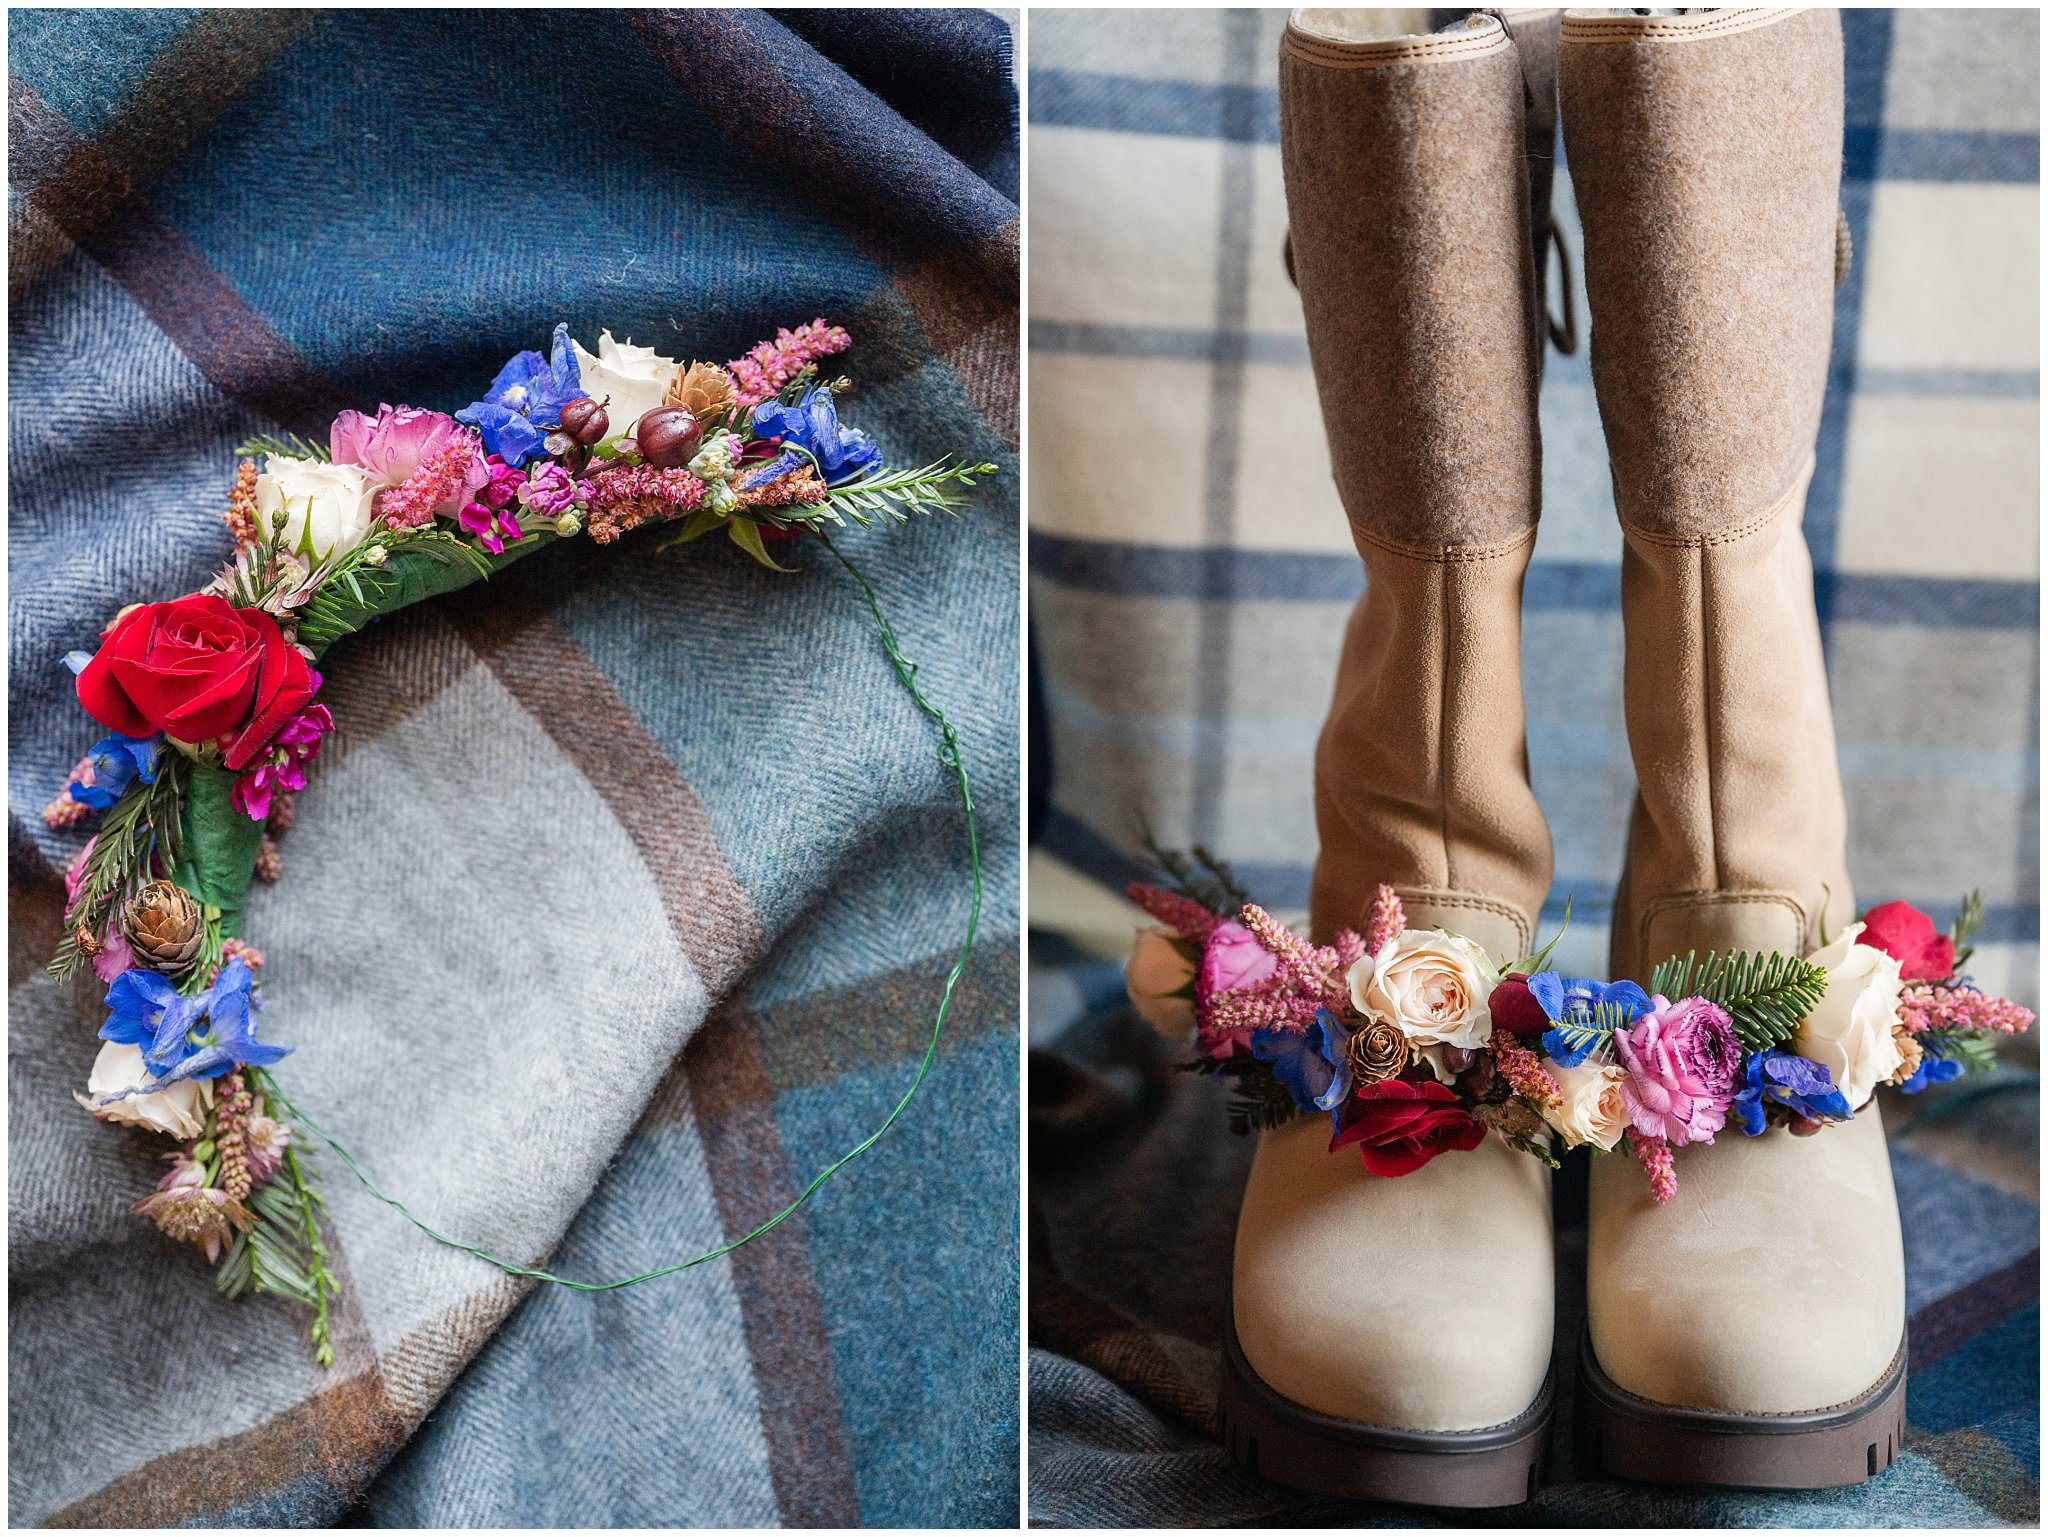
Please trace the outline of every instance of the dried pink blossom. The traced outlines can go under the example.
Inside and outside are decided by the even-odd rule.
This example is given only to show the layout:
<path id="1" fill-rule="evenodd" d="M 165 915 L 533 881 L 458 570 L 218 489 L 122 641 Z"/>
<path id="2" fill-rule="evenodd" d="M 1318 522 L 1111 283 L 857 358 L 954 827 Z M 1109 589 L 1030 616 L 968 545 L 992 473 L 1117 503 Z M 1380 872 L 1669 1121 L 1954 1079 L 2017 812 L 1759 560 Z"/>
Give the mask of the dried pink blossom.
<path id="1" fill-rule="evenodd" d="M 1626 1133 L 1630 1149 L 1649 1179 L 1653 1200 L 1661 1205 L 1671 1200 L 1677 1192 L 1675 1164 L 1669 1144 L 1661 1138 L 1647 1136 L 1631 1125 Z"/>
<path id="2" fill-rule="evenodd" d="M 804 366 L 847 349 L 851 344 L 850 334 L 820 318 L 794 329 L 780 329 L 772 342 L 760 342 L 743 357 L 726 365 L 735 382 L 735 408 L 744 411 L 777 394 Z"/>

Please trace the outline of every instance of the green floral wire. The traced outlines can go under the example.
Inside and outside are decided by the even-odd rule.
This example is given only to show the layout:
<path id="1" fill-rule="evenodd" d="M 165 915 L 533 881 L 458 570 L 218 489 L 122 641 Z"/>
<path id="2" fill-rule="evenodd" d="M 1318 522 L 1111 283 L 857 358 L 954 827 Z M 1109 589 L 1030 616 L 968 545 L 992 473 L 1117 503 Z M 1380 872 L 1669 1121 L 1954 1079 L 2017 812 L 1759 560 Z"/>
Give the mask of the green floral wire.
<path id="1" fill-rule="evenodd" d="M 904 656 L 873 587 L 859 567 L 820 530 L 815 536 L 857 582 L 877 627 L 882 647 L 898 678 L 918 707 L 940 727 L 939 760 L 956 780 L 966 821 L 971 893 L 969 914 L 959 954 L 945 981 L 925 1051 L 913 1079 L 885 1120 L 873 1133 L 817 1173 L 794 1200 L 747 1234 L 695 1258 L 609 1282 L 586 1282 L 561 1277 L 549 1271 L 504 1260 L 485 1249 L 442 1233 L 376 1184 L 346 1149 L 278 1090 L 271 1074 L 263 1073 L 264 1085 L 286 1114 L 312 1132 L 339 1157 L 372 1197 L 395 1210 L 435 1241 L 470 1254 L 508 1274 L 587 1292 L 616 1290 L 664 1277 L 725 1256 L 776 1227 L 802 1207 L 833 1174 L 878 1143 L 908 1107 L 934 1062 L 945 1020 L 975 944 L 983 905 L 983 879 L 969 778 L 960 753 L 957 727 L 921 690 L 916 680 L 917 666 Z"/>

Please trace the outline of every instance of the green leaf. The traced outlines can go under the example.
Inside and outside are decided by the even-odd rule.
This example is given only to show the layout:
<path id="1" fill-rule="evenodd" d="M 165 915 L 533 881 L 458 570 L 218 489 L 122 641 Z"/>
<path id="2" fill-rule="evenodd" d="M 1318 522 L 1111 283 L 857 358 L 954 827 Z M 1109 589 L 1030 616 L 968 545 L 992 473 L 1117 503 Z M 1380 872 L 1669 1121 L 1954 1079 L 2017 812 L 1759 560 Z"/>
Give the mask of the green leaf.
<path id="1" fill-rule="evenodd" d="M 1531 975 L 1545 969 L 1554 950 L 1567 931 L 1571 917 L 1571 902 L 1568 896 L 1558 930 L 1542 949 L 1527 956 L 1508 966 L 1505 971 Z"/>
<path id="2" fill-rule="evenodd" d="M 1690 951 L 1684 958 L 1670 957 L 1653 971 L 1650 990 L 1673 1000 L 1688 996 L 1704 997 L 1726 1010 L 1746 1051 L 1768 1050 L 1792 1038 L 1807 1015 L 1818 1005 L 1826 988 L 1826 972 L 1822 966 L 1778 952 L 1710 952 L 1703 958 Z"/>
<path id="3" fill-rule="evenodd" d="M 729 534 L 732 540 L 761 564 L 769 569 L 788 574 L 793 572 L 793 568 L 780 565 L 768 554 L 756 525 L 744 517 L 732 519 L 728 527 Z"/>
<path id="4" fill-rule="evenodd" d="M 274 457 L 315 460 L 321 462 L 332 462 L 328 448 L 292 433 L 279 435 L 261 434 L 251 436 L 233 450 L 236 458 L 263 457 Z"/>
<path id="5" fill-rule="evenodd" d="M 690 542 L 717 529 L 726 522 L 726 517 L 708 508 L 700 508 L 690 514 L 673 535 L 658 548 L 664 550 Z"/>

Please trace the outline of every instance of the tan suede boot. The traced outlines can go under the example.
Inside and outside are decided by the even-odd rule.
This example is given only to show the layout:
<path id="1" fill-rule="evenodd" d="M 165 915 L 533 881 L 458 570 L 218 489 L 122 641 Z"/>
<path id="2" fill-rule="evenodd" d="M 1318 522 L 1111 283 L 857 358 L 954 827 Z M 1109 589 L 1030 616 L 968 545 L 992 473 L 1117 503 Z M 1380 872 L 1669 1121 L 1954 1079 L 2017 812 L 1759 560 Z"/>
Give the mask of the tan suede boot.
<path id="1" fill-rule="evenodd" d="M 1845 820 L 1808 555 L 1800 526 L 1827 373 L 1836 268 L 1843 81 L 1839 17 L 1831 10 L 1751 10 L 1675 16 L 1568 11 L 1558 57 L 1564 135 L 1584 232 L 1592 365 L 1622 523 L 1626 717 L 1639 785 L 1612 932 L 1612 975 L 1645 982 L 1658 960 L 1693 949 L 1810 951 L 1854 914 L 1844 860 Z M 1798 1488 L 1855 1484 L 1892 1461 L 1903 1421 L 1904 1289 L 1899 1224 L 1881 1125 L 1874 1109 L 1807 1139 L 1777 1129 L 1677 1150 L 1678 1198 L 1660 1209 L 1625 1155 L 1596 1159 L 1592 1170 L 1588 1339 L 1581 1370 L 1581 1433 L 1609 1472 L 1658 1480 Z"/>
<path id="2" fill-rule="evenodd" d="M 1540 353 L 1521 65 L 1500 20 L 1482 15 L 1441 34 L 1375 37 L 1385 13 L 1297 11 L 1282 43 L 1281 138 L 1295 262 L 1336 479 L 1369 580 L 1346 634 L 1333 706 L 1317 752 L 1318 857 L 1310 921 L 1321 939 L 1345 924 L 1362 928 L 1378 882 L 1400 889 L 1411 926 L 1447 926 L 1507 960 L 1527 950 L 1552 871 L 1549 835 L 1528 784 L 1519 670 L 1520 595 L 1539 504 L 1536 389 Z M 1550 1424 L 1553 1255 L 1546 1170 L 1494 1140 L 1389 1179 L 1329 1150 L 1330 1126 L 1320 1117 L 1262 1135 L 1239 1220 L 1222 1410 L 1228 1444 L 1242 1461 L 1283 1484 L 1371 1498 L 1460 1507 L 1516 1504 L 1535 1491 Z"/>

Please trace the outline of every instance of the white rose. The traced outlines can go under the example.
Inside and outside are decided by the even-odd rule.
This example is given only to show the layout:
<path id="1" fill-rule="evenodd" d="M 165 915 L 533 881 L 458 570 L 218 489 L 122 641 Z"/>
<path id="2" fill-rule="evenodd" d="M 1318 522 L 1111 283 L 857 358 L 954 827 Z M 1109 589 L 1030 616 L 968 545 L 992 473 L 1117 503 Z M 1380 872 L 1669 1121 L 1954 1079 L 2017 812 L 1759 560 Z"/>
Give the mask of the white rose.
<path id="1" fill-rule="evenodd" d="M 1837 939 L 1809 959 L 1827 970 L 1827 988 L 1820 1002 L 1795 1035 L 1790 1047 L 1799 1055 L 1823 1064 L 1853 1111 L 1867 1102 L 1877 1085 L 1889 1079 L 1904 1062 L 1892 1032 L 1903 987 L 1900 962 L 1881 950 L 1854 942 L 1865 926 L 1851 923 Z"/>
<path id="2" fill-rule="evenodd" d="M 270 456 L 256 484 L 259 527 L 267 534 L 275 514 L 281 507 L 288 515 L 282 539 L 286 547 L 318 560 L 353 549 L 370 533 L 373 519 L 373 501 L 377 488 L 359 468 L 313 460 Z"/>
<path id="3" fill-rule="evenodd" d="M 155 1082 L 145 1067 L 140 1046 L 110 1042 L 102 1047 L 89 1076 L 86 1094 L 73 1097 L 100 1119 L 164 1133 L 182 1141 L 200 1136 L 213 1098 L 212 1081 L 184 1080 L 158 1092 L 137 1094 L 101 1108 L 93 1102 L 103 1096 Z"/>
<path id="4" fill-rule="evenodd" d="M 1195 963 L 1188 958 L 1176 936 L 1162 927 L 1138 931 L 1125 971 L 1127 994 L 1140 1015 L 1158 1031 L 1177 1041 L 1184 1041 L 1196 1024 L 1191 988 L 1196 974 Z"/>
<path id="5" fill-rule="evenodd" d="M 582 390 L 594 400 L 603 401 L 607 398 L 608 435 L 630 434 L 641 416 L 660 406 L 678 367 L 676 360 L 662 357 L 654 349 L 616 341 L 607 329 L 601 335 L 598 353 L 594 356 L 572 341 Z"/>
<path id="6" fill-rule="evenodd" d="M 1360 958 L 1347 973 L 1353 1004 L 1364 1015 L 1394 1024 L 1414 1043 L 1476 1049 L 1486 1044 L 1491 1036 L 1489 997 L 1500 976 L 1481 947 L 1462 937 L 1443 931 L 1407 930 L 1384 944 L 1376 954 Z"/>
<path id="7" fill-rule="evenodd" d="M 1583 1064 L 1565 1068 L 1553 1062 L 1543 1068 L 1558 1083 L 1560 1104 L 1542 1109 L 1543 1118 L 1561 1134 L 1567 1146 L 1591 1145 L 1611 1151 L 1629 1124 L 1620 1089 L 1627 1072 L 1618 1065 Z"/>

